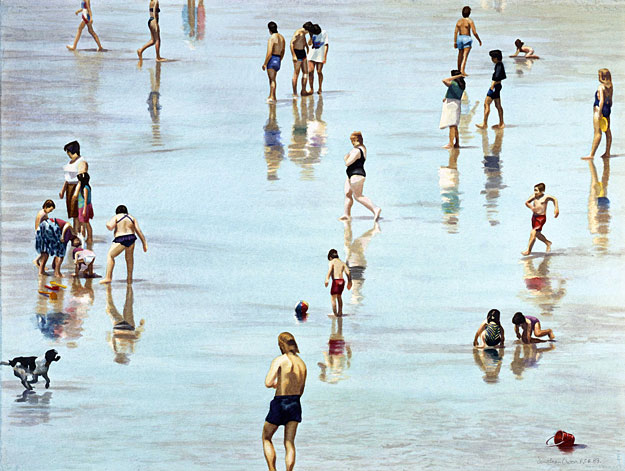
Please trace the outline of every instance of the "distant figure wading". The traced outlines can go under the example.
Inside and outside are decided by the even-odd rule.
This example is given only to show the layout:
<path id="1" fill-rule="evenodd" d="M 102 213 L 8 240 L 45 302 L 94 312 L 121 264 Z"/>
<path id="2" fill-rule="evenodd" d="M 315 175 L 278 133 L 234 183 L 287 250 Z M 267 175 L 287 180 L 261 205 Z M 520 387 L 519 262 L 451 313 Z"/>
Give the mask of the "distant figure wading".
<path id="1" fill-rule="evenodd" d="M 270 35 L 267 45 L 267 53 L 261 70 L 266 71 L 269 80 L 270 92 L 267 101 L 269 103 L 274 103 L 277 101 L 276 94 L 276 82 L 277 72 L 280 70 L 281 62 L 285 52 L 285 39 L 278 31 L 277 24 L 272 21 L 268 23 L 268 27 Z"/>
<path id="2" fill-rule="evenodd" d="M 167 60 L 160 56 L 160 46 L 161 42 L 160 35 L 160 28 L 159 24 L 160 10 L 158 0 L 150 0 L 149 5 L 149 18 L 147 23 L 150 31 L 151 39 L 137 51 L 140 63 L 142 60 L 142 54 L 148 47 L 154 46 L 156 53 L 156 61 L 161 62 Z"/>
<path id="3" fill-rule="evenodd" d="M 462 75 L 467 76 L 465 69 L 469 53 L 471 49 L 472 43 L 471 32 L 478 41 L 480 46 L 482 46 L 482 42 L 477 33 L 474 22 L 469 17 L 472 9 L 468 6 L 462 8 L 462 16 L 464 17 L 457 21 L 454 32 L 454 48 L 458 49 L 458 56 L 457 65 Z"/>
<path id="4" fill-rule="evenodd" d="M 91 9 L 90 0 L 83 0 L 81 3 L 81 8 L 75 12 L 76 16 L 77 14 L 82 13 L 81 21 L 78 28 L 73 45 L 68 45 L 66 46 L 68 50 L 72 51 L 76 50 L 77 45 L 81 36 L 83 28 L 87 26 L 88 31 L 91 35 L 95 41 L 98 47 L 98 52 L 102 52 L 104 50 L 101 44 L 98 36 L 94 30 L 92 25 L 93 23 L 93 18 Z"/>
<path id="5" fill-rule="evenodd" d="M 610 126 L 610 121 L 613 93 L 613 87 L 611 79 L 611 74 L 608 69 L 604 68 L 598 71 L 598 78 L 600 83 L 595 94 L 595 99 L 593 107 L 593 121 L 594 135 L 590 155 L 581 158 L 585 160 L 592 160 L 601 141 L 601 133 L 604 132 L 606 136 L 606 152 L 600 157 L 605 158 L 610 157 L 610 152 L 612 140 L 612 136 Z"/>

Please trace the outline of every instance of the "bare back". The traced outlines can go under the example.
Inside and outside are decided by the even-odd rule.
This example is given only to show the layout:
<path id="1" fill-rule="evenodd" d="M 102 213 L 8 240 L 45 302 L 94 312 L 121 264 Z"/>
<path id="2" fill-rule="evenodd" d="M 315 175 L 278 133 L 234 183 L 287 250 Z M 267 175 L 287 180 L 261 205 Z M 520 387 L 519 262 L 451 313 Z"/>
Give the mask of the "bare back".
<path id="1" fill-rule="evenodd" d="M 285 40 L 282 35 L 278 33 L 273 33 L 268 40 L 271 47 L 271 54 L 283 57 L 285 49 Z"/>
<path id="2" fill-rule="evenodd" d="M 297 355 L 293 353 L 287 353 L 280 357 L 281 364 L 279 368 L 277 377 L 276 396 L 297 395 L 303 395 L 307 373 L 306 366 L 302 359 Z"/>
<path id="3" fill-rule="evenodd" d="M 294 49 L 303 50 L 306 48 L 306 37 L 307 31 L 303 28 L 299 28 L 301 29 L 296 30 L 292 38 L 292 44 Z"/>
<path id="4" fill-rule="evenodd" d="M 473 22 L 471 19 L 467 18 L 462 18 L 457 22 L 456 27 L 457 31 L 458 29 L 458 34 L 463 35 L 471 35 L 471 31 L 474 26 Z"/>
<path id="5" fill-rule="evenodd" d="M 329 267 L 331 271 L 331 275 L 333 279 L 343 279 L 343 275 L 347 268 L 346 264 L 337 257 L 329 262 Z"/>
<path id="6" fill-rule="evenodd" d="M 126 214 L 117 214 L 116 219 L 117 223 L 115 224 L 114 235 L 117 236 L 132 234 L 135 234 L 135 219 L 133 216 Z"/>

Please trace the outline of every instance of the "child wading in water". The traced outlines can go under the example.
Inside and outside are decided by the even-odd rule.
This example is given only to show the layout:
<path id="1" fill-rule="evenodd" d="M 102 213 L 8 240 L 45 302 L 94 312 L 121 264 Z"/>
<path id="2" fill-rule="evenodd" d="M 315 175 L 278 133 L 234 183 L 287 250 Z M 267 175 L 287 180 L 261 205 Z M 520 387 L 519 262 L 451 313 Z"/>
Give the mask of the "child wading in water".
<path id="1" fill-rule="evenodd" d="M 345 263 L 339 259 L 337 251 L 335 249 L 331 249 L 328 253 L 329 269 L 325 279 L 325 285 L 327 288 L 330 277 L 332 277 L 331 296 L 332 308 L 334 316 L 342 316 L 342 296 L 341 296 L 345 286 L 345 281 L 343 277 L 344 272 L 348 278 L 347 289 L 351 291 L 352 283 L 351 274 L 349 269 Z"/>
<path id="2" fill-rule="evenodd" d="M 530 254 L 533 246 L 537 238 L 546 244 L 546 252 L 550 251 L 552 243 L 542 233 L 542 229 L 546 221 L 546 214 L 547 206 L 549 201 L 553 202 L 554 206 L 554 217 L 558 218 L 559 212 L 558 202 L 556 198 L 545 194 L 545 183 L 540 183 L 534 186 L 534 195 L 527 200 L 524 204 L 533 211 L 532 218 L 532 228 L 527 249 L 521 254 L 526 256 Z"/>
<path id="3" fill-rule="evenodd" d="M 531 59 L 539 59 L 539 56 L 534 54 L 534 49 L 530 47 L 525 45 L 520 39 L 516 39 L 515 44 L 516 48 L 516 52 L 509 57 L 513 58 L 516 57 L 521 53 L 525 53 L 524 58 Z"/>
<path id="4" fill-rule="evenodd" d="M 478 348 L 493 347 L 495 346 L 504 347 L 504 330 L 500 322 L 500 312 L 496 309 L 492 309 L 488 312 L 486 321 L 482 322 L 475 335 L 473 345 Z M 481 340 L 481 344 L 480 346 L 479 340 Z"/>
<path id="5" fill-rule="evenodd" d="M 532 340 L 541 340 L 537 339 L 532 339 L 532 334 L 537 337 L 549 336 L 549 340 L 553 340 L 555 337 L 551 329 L 542 330 L 540 322 L 536 317 L 530 316 L 525 316 L 520 312 L 516 312 L 512 319 L 512 322 L 515 326 L 515 331 L 517 339 L 521 339 L 523 343 L 528 344 L 532 343 Z M 523 331 L 521 335 L 519 332 L 519 326 Z"/>

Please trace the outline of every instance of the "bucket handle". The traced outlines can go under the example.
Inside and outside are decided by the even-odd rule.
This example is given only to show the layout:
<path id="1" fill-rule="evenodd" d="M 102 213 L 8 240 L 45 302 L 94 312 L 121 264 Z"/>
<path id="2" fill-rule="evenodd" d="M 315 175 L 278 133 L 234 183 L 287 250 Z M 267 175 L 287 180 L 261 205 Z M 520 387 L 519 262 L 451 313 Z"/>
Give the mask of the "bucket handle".
<path id="1" fill-rule="evenodd" d="M 550 440 L 555 438 L 555 435 L 551 437 L 547 439 L 546 444 L 547 446 L 551 447 L 555 446 L 559 446 L 563 444 L 564 444 L 564 440 L 556 444 L 554 439 L 554 443 L 550 444 L 549 443 Z"/>

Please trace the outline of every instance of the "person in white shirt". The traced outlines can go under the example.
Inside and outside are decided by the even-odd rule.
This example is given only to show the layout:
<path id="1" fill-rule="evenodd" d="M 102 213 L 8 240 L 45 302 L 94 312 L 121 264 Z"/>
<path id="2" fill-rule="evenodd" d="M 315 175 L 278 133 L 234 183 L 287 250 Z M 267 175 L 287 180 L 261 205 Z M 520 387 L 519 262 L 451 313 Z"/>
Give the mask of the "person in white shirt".
<path id="1" fill-rule="evenodd" d="M 70 160 L 63 168 L 65 181 L 59 196 L 62 200 L 65 197 L 68 218 L 73 218 L 73 224 L 74 232 L 78 232 L 78 201 L 75 195 L 75 191 L 78 184 L 77 174 L 88 172 L 88 164 L 80 155 L 80 146 L 77 141 L 73 141 L 63 146 Z"/>
<path id="2" fill-rule="evenodd" d="M 329 46 L 328 41 L 328 36 L 325 30 L 322 30 L 318 24 L 314 24 L 309 30 L 311 37 L 308 44 L 312 46 L 308 54 L 310 93 L 311 95 L 314 91 L 314 72 L 316 67 L 319 83 L 318 94 L 322 93 L 323 74 L 322 71 L 324 64 L 326 63 Z"/>

